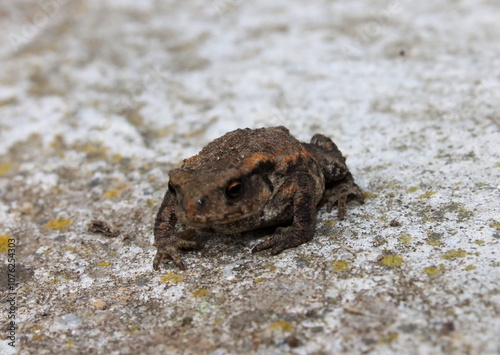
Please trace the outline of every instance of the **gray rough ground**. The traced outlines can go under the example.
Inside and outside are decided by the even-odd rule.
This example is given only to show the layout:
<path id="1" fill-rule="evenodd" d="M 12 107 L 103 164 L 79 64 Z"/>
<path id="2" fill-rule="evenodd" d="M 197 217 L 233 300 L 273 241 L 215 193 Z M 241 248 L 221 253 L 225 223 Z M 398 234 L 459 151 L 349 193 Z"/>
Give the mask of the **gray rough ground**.
<path id="1" fill-rule="evenodd" d="M 382 354 L 500 354 L 500 132 L 500 4 L 495 0 L 392 1 L 261 0 L 173 1 L 92 0 L 88 1 L 20 0 L 0 2 L 0 183 L 1 315 L 0 354 L 90 353 L 299 354 L 365 353 Z M 182 272 L 169 264 L 152 273 L 154 218 L 166 188 L 167 172 L 216 137 L 238 127 L 256 127 L 284 124 L 302 141 L 319 132 L 331 136 L 345 154 L 356 181 L 366 192 L 366 205 L 349 204 L 347 217 L 343 222 L 321 210 L 314 241 L 272 257 L 266 252 L 250 254 L 260 236 L 213 236 L 201 251 L 183 255 L 189 270 Z M 16 238 L 17 315 L 16 352 L 8 344 L 7 239 Z M 92 218 L 105 219 L 121 233 L 116 238 L 89 233 L 86 226 Z"/>

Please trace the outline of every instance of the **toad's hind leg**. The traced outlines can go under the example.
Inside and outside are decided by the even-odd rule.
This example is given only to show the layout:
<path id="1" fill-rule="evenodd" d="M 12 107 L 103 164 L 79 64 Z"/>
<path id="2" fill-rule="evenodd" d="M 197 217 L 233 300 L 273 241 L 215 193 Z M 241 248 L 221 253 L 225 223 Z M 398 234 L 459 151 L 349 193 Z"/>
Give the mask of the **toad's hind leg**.
<path id="1" fill-rule="evenodd" d="M 321 134 L 315 134 L 312 138 L 310 143 L 307 147 L 314 155 L 320 164 L 325 178 L 326 183 L 341 180 L 348 173 L 348 169 L 345 163 L 346 159 L 342 154 L 334 142 L 329 138 Z"/>
<path id="2" fill-rule="evenodd" d="M 332 210 L 334 205 L 337 204 L 338 216 L 341 220 L 345 217 L 346 203 L 350 200 L 357 200 L 360 204 L 364 204 L 364 194 L 360 187 L 355 183 L 351 173 L 349 171 L 342 180 L 328 184 L 327 184 L 322 201 L 326 203 L 326 209 L 329 214 Z"/>
<path id="3" fill-rule="evenodd" d="M 329 137 L 325 136 L 322 134 L 315 134 L 311 139 L 311 144 L 317 146 L 322 147 L 325 151 L 330 152 L 337 156 L 341 156 L 342 158 L 342 154 L 336 145 Z M 345 163 L 345 159 L 344 157 L 344 161 Z"/>
<path id="4" fill-rule="evenodd" d="M 346 159 L 342 154 L 334 142 L 329 138 L 321 134 L 317 134 L 312 137 L 311 142 L 307 147 L 315 156 L 322 168 L 325 179 L 325 190 L 322 201 L 327 207 L 327 211 L 330 212 L 335 204 L 337 204 L 339 218 L 344 219 L 346 204 L 349 199 L 355 199 L 364 204 L 364 196 L 362 191 L 356 183 L 346 164 Z"/>

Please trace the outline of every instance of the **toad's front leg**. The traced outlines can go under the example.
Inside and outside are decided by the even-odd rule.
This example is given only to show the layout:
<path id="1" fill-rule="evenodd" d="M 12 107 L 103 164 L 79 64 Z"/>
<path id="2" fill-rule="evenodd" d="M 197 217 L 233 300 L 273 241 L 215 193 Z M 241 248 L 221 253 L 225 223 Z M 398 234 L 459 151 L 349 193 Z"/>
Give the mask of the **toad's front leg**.
<path id="1" fill-rule="evenodd" d="M 168 190 L 156 217 L 154 229 L 155 243 L 157 250 L 157 252 L 153 262 L 153 269 L 158 271 L 160 263 L 165 259 L 171 258 L 178 267 L 185 270 L 186 268 L 179 253 L 179 249 L 190 250 L 199 249 L 199 246 L 196 242 L 179 238 L 179 237 L 175 230 L 175 226 L 177 222 L 177 218 L 175 214 L 175 196 Z"/>
<path id="2" fill-rule="evenodd" d="M 253 253 L 271 248 L 271 254 L 275 255 L 286 249 L 294 247 L 309 241 L 313 238 L 315 232 L 316 216 L 316 204 L 315 191 L 317 183 L 314 178 L 306 174 L 300 174 L 290 180 L 288 186 L 284 187 L 288 192 L 293 194 L 293 222 L 290 227 L 278 228 L 274 234 L 266 240 L 255 246 L 252 250 Z"/>

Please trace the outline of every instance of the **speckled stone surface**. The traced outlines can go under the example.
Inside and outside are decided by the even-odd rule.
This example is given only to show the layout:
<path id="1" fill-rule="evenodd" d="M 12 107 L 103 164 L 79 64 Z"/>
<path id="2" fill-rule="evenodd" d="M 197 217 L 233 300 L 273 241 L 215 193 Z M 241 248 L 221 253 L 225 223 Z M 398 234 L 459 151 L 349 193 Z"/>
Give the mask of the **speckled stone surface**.
<path id="1" fill-rule="evenodd" d="M 407 354 L 500 354 L 500 39 L 500 3 L 492 0 L 429 1 L 423 4 L 409 1 L 254 1 L 232 0 L 200 1 L 60 0 L 0 2 L 0 185 L 1 315 L 0 354 L 92 353 L 144 354 L 336 354 L 340 353 Z M 365 205 L 348 204 L 347 218 L 341 221 L 321 209 L 314 241 L 274 256 L 249 251 L 263 236 L 211 236 L 203 250 L 182 255 L 189 270 L 181 271 L 170 263 L 153 273 L 153 221 L 167 186 L 167 172 L 213 139 L 235 128 L 285 125 L 301 141 L 319 132 L 330 136 L 348 158 L 349 168 L 367 195 Z M 15 296 L 8 294 L 8 239 L 15 239 Z M 86 231 L 91 219 L 103 219 L 120 232 L 112 238 Z M 15 348 L 10 347 L 8 315 L 15 314 Z M 12 301 L 18 308 L 9 314 Z"/>

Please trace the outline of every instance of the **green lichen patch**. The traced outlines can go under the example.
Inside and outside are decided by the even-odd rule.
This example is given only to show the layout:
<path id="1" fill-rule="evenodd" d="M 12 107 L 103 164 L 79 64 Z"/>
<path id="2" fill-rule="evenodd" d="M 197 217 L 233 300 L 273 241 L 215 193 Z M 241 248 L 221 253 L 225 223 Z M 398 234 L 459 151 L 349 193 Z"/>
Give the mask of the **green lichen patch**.
<path id="1" fill-rule="evenodd" d="M 388 344 L 398 339 L 399 338 L 399 334 L 397 333 L 389 333 L 387 336 L 380 339 L 378 341 L 379 344 Z"/>
<path id="2" fill-rule="evenodd" d="M 420 195 L 419 194 L 419 198 L 429 198 L 433 196 L 437 192 L 433 191 L 426 191 L 426 192 Z"/>
<path id="3" fill-rule="evenodd" d="M 438 273 L 439 271 L 439 269 L 437 267 L 433 266 L 429 267 L 428 266 L 425 270 L 425 273 L 429 275 L 434 275 Z"/>
<path id="4" fill-rule="evenodd" d="M 182 281 L 183 279 L 182 275 L 177 274 L 172 272 L 169 272 L 163 276 L 160 281 L 162 283 L 168 283 L 166 282 L 173 283 L 177 283 Z"/>
<path id="5" fill-rule="evenodd" d="M 277 270 L 277 268 L 274 264 L 270 263 L 266 263 L 264 266 L 264 267 L 269 269 L 270 272 L 273 272 Z"/>
<path id="6" fill-rule="evenodd" d="M 209 292 L 208 289 L 204 288 L 200 289 L 198 289 L 193 291 L 192 293 L 194 297 L 199 298 L 201 298 L 207 296 Z"/>
<path id="7" fill-rule="evenodd" d="M 363 194 L 365 198 L 366 199 L 373 199 L 377 197 L 377 195 L 369 191 L 365 190 L 364 192 L 363 190 Z"/>
<path id="8" fill-rule="evenodd" d="M 443 265 L 442 263 L 436 266 L 432 266 L 428 267 L 425 269 L 425 273 L 431 276 L 439 273 L 444 271 L 445 269 L 444 263 Z"/>
<path id="9" fill-rule="evenodd" d="M 5 235 L 0 235 L 0 252 L 7 252 L 9 248 L 9 241 L 12 237 L 13 236 L 7 234 Z"/>
<path id="10" fill-rule="evenodd" d="M 392 268 L 392 267 L 396 267 L 401 265 L 403 261 L 403 258 L 399 256 L 395 255 L 385 255 L 381 260 L 381 262 L 382 264 Z"/>
<path id="11" fill-rule="evenodd" d="M 11 169 L 13 164 L 11 162 L 8 162 L 0 164 L 0 176 L 7 174 Z"/>
<path id="12" fill-rule="evenodd" d="M 346 271 L 350 269 L 348 262 L 344 260 L 339 260 L 337 261 L 333 261 L 329 262 L 332 266 L 333 264 L 333 271 Z"/>
<path id="13" fill-rule="evenodd" d="M 323 225 L 330 227 L 333 227 L 335 223 L 335 221 L 333 220 L 325 220 L 327 221 L 323 221 Z"/>
<path id="14" fill-rule="evenodd" d="M 413 239 L 409 236 L 405 234 L 401 234 L 399 237 L 399 240 L 404 244 L 409 244 L 412 240 Z"/>
<path id="15" fill-rule="evenodd" d="M 427 244 L 431 245 L 432 246 L 439 246 L 441 243 L 441 241 L 443 234 L 444 233 L 430 232 L 428 237 L 426 240 Z"/>
<path id="16" fill-rule="evenodd" d="M 451 260 L 460 258 L 464 258 L 467 254 L 467 252 L 461 249 L 451 249 L 442 255 L 443 258 L 447 260 Z"/>
<path id="17" fill-rule="evenodd" d="M 103 197 L 106 198 L 113 198 L 117 197 L 119 193 L 118 192 L 116 189 L 112 189 L 110 190 L 105 193 L 104 193 Z"/>
<path id="18" fill-rule="evenodd" d="M 61 229 L 69 227 L 72 223 L 72 219 L 59 219 L 55 220 L 51 220 L 48 222 L 47 222 L 45 226 L 49 229 Z"/>
<path id="19" fill-rule="evenodd" d="M 290 332 L 294 329 L 294 325 L 284 320 L 283 320 L 270 324 L 269 328 L 272 330 L 281 330 L 283 333 Z"/>
<path id="20" fill-rule="evenodd" d="M 444 207 L 447 211 L 455 213 L 459 222 L 464 221 L 470 219 L 473 215 L 473 213 L 465 208 L 463 204 L 455 202 L 454 202 Z"/>
<path id="21" fill-rule="evenodd" d="M 412 186 L 410 187 L 406 190 L 410 193 L 414 193 L 414 192 L 418 191 L 419 187 L 417 186 Z"/>
<path id="22" fill-rule="evenodd" d="M 105 147 L 102 142 L 94 141 L 95 142 L 90 142 L 83 144 L 74 144 L 72 147 L 74 150 L 83 152 L 86 154 L 86 158 L 91 161 L 101 160 L 105 160 L 109 149 Z"/>

